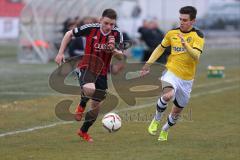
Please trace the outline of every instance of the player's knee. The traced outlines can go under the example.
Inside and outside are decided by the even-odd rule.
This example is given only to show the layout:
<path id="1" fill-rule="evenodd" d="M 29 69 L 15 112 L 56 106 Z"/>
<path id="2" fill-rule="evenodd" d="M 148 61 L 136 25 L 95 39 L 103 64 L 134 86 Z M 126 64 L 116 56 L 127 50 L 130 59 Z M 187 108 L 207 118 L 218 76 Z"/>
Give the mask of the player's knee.
<path id="1" fill-rule="evenodd" d="M 83 88 L 84 95 L 88 97 L 92 97 L 92 96 L 95 92 L 96 88 L 95 90 L 95 84 L 93 83 L 88 83 L 84 85 Z"/>
<path id="2" fill-rule="evenodd" d="M 163 95 L 163 99 L 167 102 L 169 102 L 170 101 L 172 97 L 168 95 Z"/>
<path id="3" fill-rule="evenodd" d="M 172 100 L 173 100 L 174 96 L 174 89 L 172 88 L 168 88 L 166 89 L 168 90 L 164 89 L 162 98 L 163 98 L 164 101 L 168 102 Z"/>
<path id="4" fill-rule="evenodd" d="M 164 101 L 168 102 L 172 100 L 174 96 L 174 93 L 173 92 L 169 92 L 167 93 L 162 96 L 164 100 Z"/>

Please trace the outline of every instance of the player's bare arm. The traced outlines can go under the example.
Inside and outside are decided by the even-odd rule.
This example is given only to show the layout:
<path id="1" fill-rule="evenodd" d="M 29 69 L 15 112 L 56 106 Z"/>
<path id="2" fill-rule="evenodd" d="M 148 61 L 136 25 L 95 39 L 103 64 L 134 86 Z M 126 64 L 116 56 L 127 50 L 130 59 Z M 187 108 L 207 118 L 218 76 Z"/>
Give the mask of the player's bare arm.
<path id="1" fill-rule="evenodd" d="M 64 53 L 66 48 L 68 44 L 71 40 L 73 35 L 72 30 L 69 31 L 65 33 L 67 34 L 65 34 L 61 43 L 59 51 L 55 59 L 55 62 L 60 65 L 62 62 L 63 60 L 64 62 Z"/>

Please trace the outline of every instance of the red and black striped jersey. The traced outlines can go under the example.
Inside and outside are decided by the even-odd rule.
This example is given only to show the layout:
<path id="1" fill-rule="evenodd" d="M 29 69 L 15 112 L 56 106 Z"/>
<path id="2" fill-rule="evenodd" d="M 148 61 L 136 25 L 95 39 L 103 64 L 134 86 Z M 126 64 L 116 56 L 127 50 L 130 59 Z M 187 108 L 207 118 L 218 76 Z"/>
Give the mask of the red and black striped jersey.
<path id="1" fill-rule="evenodd" d="M 113 28 L 109 33 L 105 34 L 104 33 L 101 28 L 101 24 L 97 23 L 92 23 L 94 24 L 87 24 L 80 27 L 72 30 L 74 36 L 76 37 L 85 36 L 86 38 L 86 42 L 85 53 L 81 61 L 79 62 L 78 67 L 82 69 L 86 69 L 85 68 L 89 69 L 95 73 L 102 75 L 107 75 L 112 56 L 112 53 L 107 51 L 107 45 L 109 37 L 110 36 L 114 36 L 115 40 L 115 44 L 116 43 L 120 44 L 123 43 L 123 38 L 122 34 L 117 27 Z"/>

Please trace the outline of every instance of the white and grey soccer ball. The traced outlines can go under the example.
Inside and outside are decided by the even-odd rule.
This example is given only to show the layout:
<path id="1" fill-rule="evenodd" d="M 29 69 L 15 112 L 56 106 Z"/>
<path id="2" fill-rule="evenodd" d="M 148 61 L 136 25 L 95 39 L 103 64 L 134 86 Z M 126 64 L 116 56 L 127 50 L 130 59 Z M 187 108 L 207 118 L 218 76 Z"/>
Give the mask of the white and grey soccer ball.
<path id="1" fill-rule="evenodd" d="M 109 113 L 105 115 L 104 116 L 102 119 L 102 123 L 104 128 L 111 133 L 114 132 L 118 131 L 121 127 L 121 119 L 119 115 L 115 113 Z"/>

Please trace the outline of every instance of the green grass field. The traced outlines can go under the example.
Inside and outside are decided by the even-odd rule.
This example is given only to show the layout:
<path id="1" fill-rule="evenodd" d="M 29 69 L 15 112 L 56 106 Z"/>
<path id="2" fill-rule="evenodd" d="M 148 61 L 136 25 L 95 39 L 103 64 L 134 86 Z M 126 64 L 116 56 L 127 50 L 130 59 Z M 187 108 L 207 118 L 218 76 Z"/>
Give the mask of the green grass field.
<path id="1" fill-rule="evenodd" d="M 130 107 L 121 101 L 116 109 L 123 120 L 122 128 L 116 133 L 110 134 L 105 131 L 100 122 L 101 116 L 90 130 L 90 133 L 93 137 L 95 141 L 91 144 L 84 142 L 75 134 L 80 124 L 77 122 L 65 122 L 58 119 L 55 114 L 55 105 L 63 99 L 72 99 L 74 103 L 71 108 L 72 112 L 79 100 L 79 96 L 63 95 L 56 92 L 49 88 L 48 83 L 49 74 L 57 67 L 53 62 L 45 65 L 22 64 L 18 64 L 16 60 L 16 48 L 9 46 L 0 46 L 0 71 L 1 76 L 0 89 L 0 159 L 5 160 L 37 160 L 41 159 L 52 160 L 73 160 L 77 159 L 94 160 L 98 159 L 117 160 L 154 160 L 158 159 L 165 160 L 236 160 L 240 155 L 239 119 L 240 107 L 240 70 L 239 66 L 240 62 L 240 50 L 229 49 L 221 50 L 211 50 L 206 49 L 206 53 L 202 55 L 192 93 L 192 97 L 188 106 L 184 111 L 179 123 L 170 130 L 169 137 L 169 141 L 162 143 L 158 142 L 156 137 L 148 135 L 147 129 L 155 109 L 155 102 L 157 97 L 138 99 L 137 104 L 134 109 L 127 111 L 123 109 Z M 226 68 L 225 72 L 226 76 L 222 79 L 207 79 L 207 68 L 208 64 L 215 65 L 224 65 Z M 170 110 L 170 105 L 161 123 L 165 123 L 167 114 Z M 115 92 L 111 87 L 110 92 Z M 77 85 L 77 81 L 71 81 Z"/>

